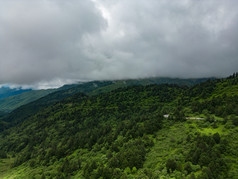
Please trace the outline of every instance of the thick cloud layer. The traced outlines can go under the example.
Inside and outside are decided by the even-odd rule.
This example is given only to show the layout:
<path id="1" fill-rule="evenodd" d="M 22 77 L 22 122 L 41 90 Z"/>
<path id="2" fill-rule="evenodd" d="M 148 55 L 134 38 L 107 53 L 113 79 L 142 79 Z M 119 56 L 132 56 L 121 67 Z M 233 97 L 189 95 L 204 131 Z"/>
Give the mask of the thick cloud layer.
<path id="1" fill-rule="evenodd" d="M 29 0 L 0 0 L 0 83 L 10 83 L 23 85 L 33 85 L 44 88 L 81 80 L 136 78 L 155 76 L 186 77 L 226 76 L 238 70 L 238 0 L 176 0 L 172 1 L 164 0 L 91 0 L 39 0 L 35 1 Z"/>

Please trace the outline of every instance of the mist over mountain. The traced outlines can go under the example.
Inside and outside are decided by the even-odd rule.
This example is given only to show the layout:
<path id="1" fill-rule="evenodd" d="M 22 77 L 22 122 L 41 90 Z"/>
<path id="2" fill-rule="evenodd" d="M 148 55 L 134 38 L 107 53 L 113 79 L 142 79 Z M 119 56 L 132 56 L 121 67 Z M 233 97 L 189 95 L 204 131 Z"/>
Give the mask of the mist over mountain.
<path id="1" fill-rule="evenodd" d="M 10 88 L 6 86 L 2 86 L 1 88 L 0 86 L 0 99 L 15 95 L 16 95 L 29 91 L 31 91 L 31 89 L 27 89 L 15 88 Z"/>
<path id="2" fill-rule="evenodd" d="M 237 50 L 238 46 L 237 21 L 238 15 L 237 10 L 238 4 L 236 0 L 225 1 L 221 0 L 200 1 L 190 0 L 183 0 L 174 2 L 153 0 L 149 2 L 132 0 L 128 1 L 88 0 L 84 1 L 40 0 L 36 1 L 20 0 L 4 1 L 0 0 L 0 55 L 0 84 L 8 83 L 22 85 L 29 85 L 35 88 L 41 88 L 58 87 L 68 83 L 85 80 L 107 80 L 130 79 L 153 77 L 169 77 L 190 78 L 213 77 L 225 77 L 238 70 Z"/>
<path id="3" fill-rule="evenodd" d="M 171 178 L 186 179 L 238 179 L 238 29 L 238 0 L 232 0 L 119 0 L 0 0 L 0 178 L 7 179 L 124 179 L 160 179 Z"/>

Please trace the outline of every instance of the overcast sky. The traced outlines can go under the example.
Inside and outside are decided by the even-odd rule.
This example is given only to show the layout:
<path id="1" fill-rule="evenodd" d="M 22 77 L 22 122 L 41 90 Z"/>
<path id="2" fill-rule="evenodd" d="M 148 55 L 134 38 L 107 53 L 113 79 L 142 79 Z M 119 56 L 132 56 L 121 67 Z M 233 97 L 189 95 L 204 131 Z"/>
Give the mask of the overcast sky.
<path id="1" fill-rule="evenodd" d="M 238 71 L 238 0 L 232 0 L 33 0 L 0 0 L 0 84 L 13 84 L 34 86 L 40 88 L 52 87 L 81 80 L 97 80 L 152 77 L 152 76 L 175 77 L 223 77 Z"/>

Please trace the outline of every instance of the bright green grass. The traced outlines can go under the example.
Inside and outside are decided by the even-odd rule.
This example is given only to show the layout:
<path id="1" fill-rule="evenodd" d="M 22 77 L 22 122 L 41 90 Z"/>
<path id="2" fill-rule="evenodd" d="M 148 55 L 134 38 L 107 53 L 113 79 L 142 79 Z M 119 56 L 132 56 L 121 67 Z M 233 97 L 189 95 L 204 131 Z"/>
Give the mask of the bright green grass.
<path id="1" fill-rule="evenodd" d="M 4 177 L 9 170 L 12 163 L 13 163 L 14 159 L 12 158 L 10 159 L 0 159 L 0 178 L 4 178 Z"/>
<path id="2" fill-rule="evenodd" d="M 218 126 L 220 127 L 213 129 L 215 128 L 208 127 L 210 128 L 202 128 L 197 130 L 203 134 L 210 135 L 216 134 L 214 133 L 218 133 L 221 134 L 219 135 L 224 134 L 224 126 Z"/>
<path id="3" fill-rule="evenodd" d="M 156 136 L 154 148 L 153 146 L 151 150 L 147 155 L 146 160 L 144 166 L 146 168 L 152 169 L 155 173 L 161 174 L 164 172 L 162 172 L 165 168 L 166 162 L 168 158 L 173 158 L 175 157 L 180 158 L 181 162 L 185 160 L 181 154 L 181 153 L 186 152 L 186 150 L 190 147 L 189 144 L 186 144 L 186 138 L 190 130 L 195 130 L 193 129 L 189 129 L 189 125 L 184 125 L 184 123 L 178 123 L 168 128 L 165 128 L 159 131 Z"/>

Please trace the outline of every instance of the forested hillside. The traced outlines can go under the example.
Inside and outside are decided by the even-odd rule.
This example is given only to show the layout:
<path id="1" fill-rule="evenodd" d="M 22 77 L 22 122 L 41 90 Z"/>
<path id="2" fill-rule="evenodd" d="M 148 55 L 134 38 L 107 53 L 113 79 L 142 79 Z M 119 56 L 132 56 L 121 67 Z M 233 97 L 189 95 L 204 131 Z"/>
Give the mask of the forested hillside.
<path id="1" fill-rule="evenodd" d="M 29 91 L 19 94 L 3 98 L 4 99 L 0 99 L 0 111 L 9 112 L 10 112 L 15 109 L 21 106 L 36 100 L 53 92 L 57 90 L 54 89 L 50 89 L 46 90 L 33 90 Z"/>
<path id="2" fill-rule="evenodd" d="M 31 89 L 14 88 L 11 88 L 7 86 L 3 86 L 1 87 L 0 88 L 0 99 L 15 95 L 23 93 L 29 91 L 31 91 Z"/>
<path id="3" fill-rule="evenodd" d="M 206 78 L 194 79 L 188 79 L 166 78 L 146 78 L 148 79 L 128 80 L 104 81 L 95 81 L 69 85 L 65 85 L 57 89 L 39 90 L 34 90 L 26 92 L 25 93 L 1 99 L 0 100 L 0 118 L 3 118 L 0 122 L 1 123 L 0 130 L 16 124 L 19 121 L 25 120 L 28 117 L 34 114 L 40 110 L 61 100 L 74 94 L 78 92 L 82 92 L 86 94 L 91 96 L 109 92 L 118 88 L 123 87 L 138 85 L 143 85 L 143 86 L 151 84 L 163 84 L 167 83 L 172 84 L 177 84 L 181 86 L 191 86 L 207 80 Z M 8 114 L 8 112 L 14 110 L 12 113 Z M 7 122 L 12 122 L 9 124 L 5 123 Z M 5 121 L 6 122 L 1 122 L 1 121 Z"/>
<path id="4" fill-rule="evenodd" d="M 124 87 L 136 85 L 162 84 L 177 84 L 182 86 L 184 85 L 191 86 L 202 82 L 207 80 L 207 78 L 189 79 L 166 78 L 146 78 L 148 79 L 128 80 L 105 81 L 96 81 L 79 83 L 77 84 L 65 85 L 59 88 L 54 89 L 40 90 L 20 90 L 12 89 L 5 87 L 0 88 L 0 112 L 3 114 L 13 111 L 13 110 L 29 103 L 37 100 L 51 93 L 58 91 L 64 90 L 77 89 L 78 92 L 83 92 L 90 95 L 96 95 L 102 93 L 109 92 L 116 89 L 120 87 Z"/>
<path id="5" fill-rule="evenodd" d="M 101 90 L 95 89 L 95 83 L 91 84 L 81 91 L 76 87 L 56 92 L 50 95 L 15 110 L 2 120 L 3 127 L 0 136 L 0 177 L 7 178 L 142 178 L 238 178 L 238 172 L 238 116 L 237 112 L 238 102 L 238 75 L 235 74 L 226 79 L 210 80 L 191 87 L 165 84 L 161 85 L 131 86 L 112 90 L 112 84 L 101 83 Z M 110 90 L 105 87 L 110 85 Z M 168 118 L 163 117 L 168 114 Z M 195 117 L 193 119 L 187 117 Z"/>

